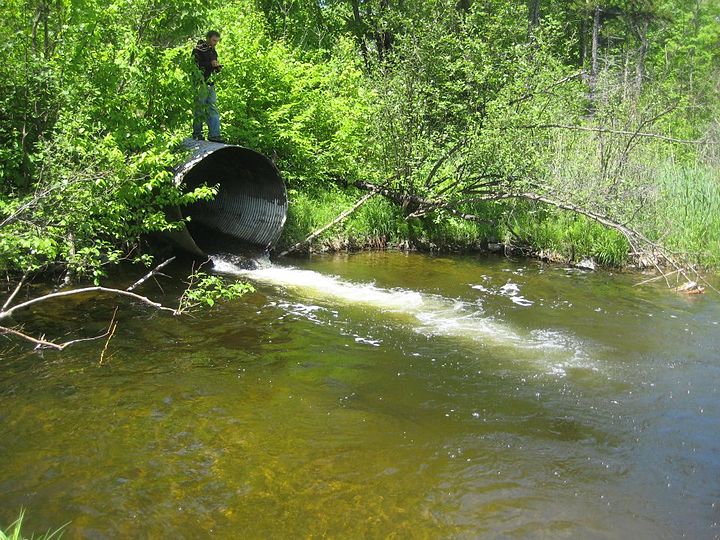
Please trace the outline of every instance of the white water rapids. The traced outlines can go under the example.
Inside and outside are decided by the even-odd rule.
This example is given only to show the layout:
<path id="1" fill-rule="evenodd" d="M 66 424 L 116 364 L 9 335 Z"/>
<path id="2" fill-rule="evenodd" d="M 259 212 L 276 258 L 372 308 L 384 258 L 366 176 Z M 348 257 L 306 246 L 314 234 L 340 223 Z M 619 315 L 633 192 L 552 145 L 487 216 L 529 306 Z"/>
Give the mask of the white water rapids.
<path id="1" fill-rule="evenodd" d="M 335 306 L 350 305 L 363 305 L 377 310 L 379 316 L 388 315 L 410 320 L 415 331 L 428 337 L 443 336 L 473 342 L 487 348 L 512 348 L 515 358 L 536 364 L 547 373 L 562 377 L 568 367 L 597 369 L 588 356 L 582 343 L 573 336 L 550 329 L 523 331 L 484 313 L 482 306 L 484 297 L 494 295 L 506 297 L 514 304 L 529 307 L 532 303 L 521 296 L 518 285 L 509 283 L 495 291 L 480 285 L 467 284 L 469 288 L 478 291 L 478 299 L 474 302 L 398 288 L 383 288 L 371 283 L 356 283 L 334 276 L 288 266 L 277 266 L 268 262 L 258 269 L 244 269 L 222 257 L 213 257 L 214 271 L 223 274 L 238 276 L 253 282 L 296 291 L 303 298 Z M 301 304 L 294 307 L 301 312 L 314 312 L 318 307 Z"/>

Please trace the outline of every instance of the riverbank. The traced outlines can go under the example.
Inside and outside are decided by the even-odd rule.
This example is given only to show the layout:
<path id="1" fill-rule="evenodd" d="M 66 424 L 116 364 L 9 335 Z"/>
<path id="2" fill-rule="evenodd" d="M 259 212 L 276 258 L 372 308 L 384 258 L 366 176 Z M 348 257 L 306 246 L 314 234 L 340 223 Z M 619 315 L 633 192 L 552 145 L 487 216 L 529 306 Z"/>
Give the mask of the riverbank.
<path id="1" fill-rule="evenodd" d="M 529 201 L 511 202 L 493 202 L 475 206 L 473 222 L 441 211 L 422 218 L 408 218 L 401 207 L 378 195 L 366 202 L 348 217 L 300 248 L 299 252 L 308 253 L 386 249 L 414 250 L 431 253 L 496 252 L 526 256 L 562 263 L 577 263 L 590 260 L 603 267 L 614 268 L 645 266 L 649 263 L 634 257 L 627 239 L 620 233 L 582 215 Z M 681 254 L 689 263 L 713 272 L 720 268 L 720 212 L 716 211 L 720 200 L 720 183 L 716 182 L 718 172 L 709 167 L 678 167 L 657 175 L 657 187 L 653 211 L 647 213 L 649 218 L 636 224 L 650 238 L 663 244 L 674 253 Z M 332 187 L 324 190 L 291 191 L 287 223 L 276 249 L 278 253 L 300 242 L 350 208 L 363 196 L 363 192 Z"/>

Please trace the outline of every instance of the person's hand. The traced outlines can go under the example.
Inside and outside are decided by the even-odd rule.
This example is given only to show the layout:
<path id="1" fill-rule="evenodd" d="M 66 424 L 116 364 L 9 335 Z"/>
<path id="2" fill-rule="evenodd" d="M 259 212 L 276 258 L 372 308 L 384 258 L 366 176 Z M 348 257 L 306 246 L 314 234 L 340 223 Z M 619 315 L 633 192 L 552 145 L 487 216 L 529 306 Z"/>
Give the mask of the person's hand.
<path id="1" fill-rule="evenodd" d="M 212 67 L 220 67 L 219 62 L 216 60 L 212 60 L 211 63 Z"/>

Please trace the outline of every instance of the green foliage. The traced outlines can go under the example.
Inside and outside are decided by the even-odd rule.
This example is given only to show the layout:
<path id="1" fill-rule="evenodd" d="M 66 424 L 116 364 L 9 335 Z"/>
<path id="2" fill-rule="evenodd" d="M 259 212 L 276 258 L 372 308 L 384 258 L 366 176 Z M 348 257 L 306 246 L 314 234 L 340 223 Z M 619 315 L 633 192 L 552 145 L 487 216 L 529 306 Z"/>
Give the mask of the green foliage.
<path id="1" fill-rule="evenodd" d="M 715 236 L 718 198 L 716 179 L 719 101 L 715 86 L 720 69 L 718 4 L 710 1 L 603 2 L 594 95 L 589 96 L 590 56 L 594 6 L 583 1 L 542 1 L 539 20 L 530 21 L 527 3 L 496 0 L 477 2 L 451 0 L 279 2 L 266 0 L 200 1 L 61 0 L 53 3 L 9 0 L 1 7 L 0 28 L 5 36 L 0 77 L 0 269 L 7 272 L 59 268 L 96 282 L 120 259 L 151 264 L 141 239 L 147 234 L 178 226 L 167 221 L 163 208 L 214 196 L 210 187 L 183 194 L 172 182 L 172 167 L 183 159 L 177 143 L 189 132 L 192 113 L 192 46 L 211 26 L 223 34 L 218 50 L 224 69 L 215 77 L 225 138 L 272 156 L 291 189 L 291 207 L 283 242 L 292 245 L 354 203 L 359 194 L 329 187 L 361 180 L 381 184 L 399 194 L 393 202 L 376 197 L 317 241 L 330 246 L 361 247 L 414 242 L 442 247 L 474 245 L 507 226 L 529 242 L 573 256 L 590 255 L 617 265 L 627 246 L 595 224 L 551 212 L 541 218 L 535 206 L 484 204 L 483 200 L 497 193 L 539 192 L 628 223 L 707 264 L 720 264 Z M 667 145 L 667 141 L 626 135 L 647 131 L 710 142 L 706 145 Z M 440 206 L 479 215 L 490 224 L 466 224 Z M 663 236 L 669 220 L 678 226 Z M 436 205 L 422 208 L 421 199 Z"/>
<path id="2" fill-rule="evenodd" d="M 0 214 L 0 269 L 7 271 L 33 271 L 58 265 L 74 275 L 98 281 L 112 264 L 128 259 L 149 265 L 151 257 L 140 249 L 142 235 L 172 227 L 165 218 L 165 207 L 212 196 L 206 187 L 189 194 L 181 193 L 172 183 L 172 169 L 183 157 L 178 151 L 181 125 L 186 124 L 189 105 L 186 70 L 188 34 L 195 31 L 208 5 L 195 0 L 179 0 L 159 7 L 152 2 L 115 1 L 107 5 L 89 1 L 34 5 L 12 4 L 3 10 L 2 28 L 18 39 L 9 39 L 3 49 L 5 60 L 0 68 L 0 99 L 7 114 L 0 119 L 1 165 Z M 21 13 L 29 8 L 35 19 Z"/>
<path id="3" fill-rule="evenodd" d="M 464 250 L 480 248 L 482 243 L 494 235 L 495 227 L 488 224 L 465 220 L 452 216 L 437 215 L 435 219 L 422 220 L 421 225 L 422 235 L 414 241 L 420 247 L 435 250 Z"/>
<path id="4" fill-rule="evenodd" d="M 254 292 L 254 288 L 251 284 L 238 281 L 228 284 L 223 278 L 200 271 L 194 271 L 189 277 L 188 286 L 182 295 L 177 309 L 178 313 L 182 313 L 202 307 L 212 307 L 218 302 L 223 300 L 227 301 L 235 299 L 247 293 Z"/>
<path id="5" fill-rule="evenodd" d="M 270 36 L 274 39 L 284 41 L 304 50 L 331 50 L 337 38 L 347 26 L 347 22 L 351 14 L 350 3 L 345 0 L 327 0 L 306 2 L 267 0 L 256 0 L 256 5 L 266 20 Z"/>
<path id="6" fill-rule="evenodd" d="M 335 43 L 333 56 L 326 61 L 319 58 L 305 59 L 282 42 L 273 42 L 268 39 L 262 19 L 241 3 L 229 5 L 215 12 L 218 27 L 230 19 L 234 23 L 224 31 L 219 51 L 224 67 L 217 79 L 217 90 L 221 100 L 222 118 L 228 138 L 274 157 L 290 187 L 305 187 L 337 177 L 355 177 L 359 175 L 357 158 L 363 151 L 364 115 L 370 104 L 361 89 L 362 74 L 350 42 L 341 38 Z"/>
<path id="7" fill-rule="evenodd" d="M 74 275 L 90 277 L 97 283 L 109 266 L 123 259 L 149 264 L 151 259 L 137 248 L 142 235 L 175 227 L 166 220 L 164 208 L 211 197 L 213 190 L 203 187 L 185 194 L 172 184 L 171 166 L 182 157 L 174 151 L 175 141 L 158 140 L 148 133 L 149 149 L 126 156 L 112 135 L 87 131 L 80 122 L 69 118 L 56 133 L 53 141 L 42 147 L 37 154 L 44 168 L 33 193 L 6 202 L 0 206 L 0 213 L 15 220 L 3 226 L 0 238 L 0 268 L 36 271 L 61 260 Z"/>
<path id="8" fill-rule="evenodd" d="M 435 2 L 425 17 L 408 19 L 406 33 L 396 39 L 391 62 L 378 62 L 371 79 L 379 110 L 369 121 L 373 128 L 371 148 L 378 168 L 394 189 L 409 197 L 440 198 L 451 203 L 484 193 L 489 189 L 521 190 L 542 179 L 549 135 L 544 131 L 529 131 L 526 126 L 555 122 L 574 98 L 575 85 L 569 84 L 554 90 L 554 99 L 533 99 L 571 72 L 553 56 L 553 29 L 538 33 L 533 48 L 525 44 L 527 28 L 523 18 L 524 6 L 503 2 L 479 4 L 466 12 L 457 10 L 454 2 Z M 417 206 L 411 203 L 406 206 L 410 215 Z"/>

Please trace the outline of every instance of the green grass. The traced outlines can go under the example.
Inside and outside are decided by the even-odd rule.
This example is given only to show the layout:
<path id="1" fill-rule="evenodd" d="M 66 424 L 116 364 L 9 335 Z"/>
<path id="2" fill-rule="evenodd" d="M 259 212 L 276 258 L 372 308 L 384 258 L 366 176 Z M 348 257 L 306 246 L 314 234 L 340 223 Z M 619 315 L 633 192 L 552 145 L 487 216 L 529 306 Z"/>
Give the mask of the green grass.
<path id="1" fill-rule="evenodd" d="M 19 517 L 5 529 L 0 529 L 0 540 L 58 540 L 62 537 L 64 525 L 53 532 L 47 531 L 49 532 L 37 536 L 33 534 L 27 537 L 27 533 L 22 531 L 24 516 L 24 510 L 21 510 Z"/>
<path id="2" fill-rule="evenodd" d="M 376 196 L 367 202 L 345 220 L 331 228 L 312 241 L 313 250 L 364 249 L 382 249 L 388 247 L 412 247 L 425 250 L 464 250 L 477 248 L 479 244 L 494 234 L 494 228 L 486 224 L 466 221 L 451 216 L 439 215 L 407 220 L 399 206 L 380 196 Z M 304 239 L 312 232 L 330 222 L 362 197 L 364 192 L 347 192 L 333 188 L 325 190 L 312 192 L 291 191 L 288 218 L 278 247 L 279 251 Z"/>
<path id="3" fill-rule="evenodd" d="M 418 233 L 416 242 L 421 245 L 432 249 L 457 251 L 480 248 L 482 244 L 489 239 L 497 236 L 496 227 L 488 223 L 463 220 L 454 216 L 442 214 L 441 214 L 418 221 L 417 226 Z"/>
<path id="4" fill-rule="evenodd" d="M 720 171 L 715 168 L 699 165 L 673 167 L 668 165 L 658 171 L 657 179 L 659 192 L 659 199 L 656 206 L 656 221 L 650 224 L 652 236 L 660 240 L 670 249 L 687 254 L 696 262 L 707 267 L 720 268 Z"/>
<path id="5" fill-rule="evenodd" d="M 544 208 L 528 203 L 523 203 L 516 208 L 507 222 L 504 237 L 506 243 L 526 245 L 538 253 L 542 252 L 551 258 L 576 261 L 591 257 L 601 265 L 619 267 L 627 263 L 629 246 L 626 240 L 620 233 L 606 228 L 594 221 L 566 211 Z"/>
<path id="6" fill-rule="evenodd" d="M 629 225 L 690 261 L 708 268 L 720 268 L 720 171 L 712 167 L 700 165 L 676 165 L 661 162 L 653 169 L 650 201 Z M 555 257 L 573 261 L 589 257 L 606 266 L 624 266 L 629 260 L 629 245 L 622 235 L 591 220 L 568 212 L 526 203 L 518 203 L 509 215 L 504 238 L 509 243 L 524 244 Z"/>
<path id="7" fill-rule="evenodd" d="M 388 201 L 380 197 L 368 201 L 349 217 L 326 231 L 312 241 L 312 250 L 337 249 L 359 249 L 372 247 L 379 248 L 398 241 L 405 235 L 407 227 L 402 220 L 397 208 Z M 339 214 L 353 206 L 363 193 L 347 192 L 332 188 L 327 190 L 307 191 L 291 191 L 288 218 L 277 248 L 281 250 L 303 240 L 311 233 L 334 220 Z"/>
<path id="8" fill-rule="evenodd" d="M 313 241 L 312 250 L 379 249 L 391 246 L 403 246 L 442 251 L 475 249 L 489 239 L 499 239 L 508 244 L 526 246 L 533 252 L 543 254 L 555 259 L 575 261 L 591 257 L 603 266 L 620 267 L 630 262 L 628 242 L 621 234 L 583 216 L 529 202 L 491 204 L 474 209 L 488 222 L 471 222 L 443 214 L 437 214 L 420 219 L 405 220 L 400 207 L 377 195 L 344 221 L 331 228 Z M 650 201 L 631 225 L 668 248 L 707 268 L 720 268 L 720 171 L 708 166 L 659 164 L 654 167 Z M 283 249 L 307 237 L 310 233 L 333 220 L 343 211 L 351 207 L 364 193 L 331 187 L 325 190 L 292 192 L 287 223 L 278 249 Z"/>

